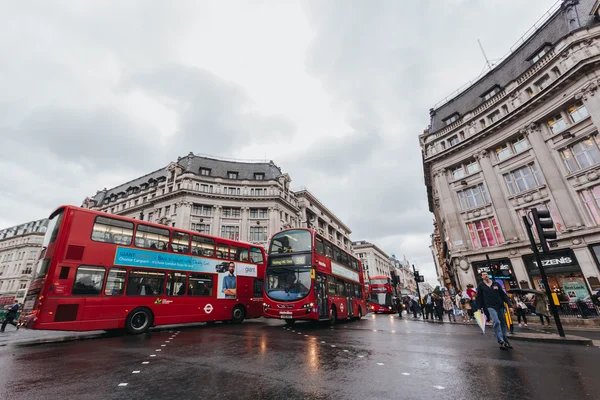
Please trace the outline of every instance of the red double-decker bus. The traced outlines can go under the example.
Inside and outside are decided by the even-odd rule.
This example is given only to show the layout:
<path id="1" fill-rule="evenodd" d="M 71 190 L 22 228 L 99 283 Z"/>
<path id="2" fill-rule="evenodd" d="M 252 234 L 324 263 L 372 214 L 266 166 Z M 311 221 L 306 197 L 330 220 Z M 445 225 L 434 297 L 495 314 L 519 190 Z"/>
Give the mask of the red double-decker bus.
<path id="1" fill-rule="evenodd" d="M 333 324 L 339 319 L 359 319 L 368 312 L 365 298 L 361 262 L 353 256 L 327 240 L 311 229 L 295 228 L 282 231 L 274 235 L 270 241 L 265 281 L 264 317 L 283 319 L 288 324 L 292 324 L 297 320 L 328 320 Z"/>
<path id="2" fill-rule="evenodd" d="M 369 278 L 369 307 L 371 312 L 378 313 L 395 313 L 395 305 L 393 301 L 393 291 L 390 278 L 386 276 L 374 276 Z"/>
<path id="3" fill-rule="evenodd" d="M 76 331 L 126 329 L 129 333 L 144 333 L 152 326 L 198 322 L 230 321 L 240 323 L 246 318 L 262 317 L 262 294 L 266 256 L 262 247 L 128 218 L 108 214 L 72 206 L 62 206 L 51 214 L 35 276 L 27 293 L 20 319 L 21 324 L 31 329 L 70 330 Z"/>

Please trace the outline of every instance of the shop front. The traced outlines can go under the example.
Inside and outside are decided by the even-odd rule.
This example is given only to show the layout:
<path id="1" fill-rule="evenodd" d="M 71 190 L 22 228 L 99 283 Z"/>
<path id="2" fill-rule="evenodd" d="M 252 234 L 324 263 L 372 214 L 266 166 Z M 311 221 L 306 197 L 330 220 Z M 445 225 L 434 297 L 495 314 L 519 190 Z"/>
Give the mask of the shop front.
<path id="1" fill-rule="evenodd" d="M 540 254 L 543 266 L 546 273 L 549 285 L 552 292 L 556 293 L 561 303 L 573 303 L 579 301 L 584 301 L 586 302 L 590 300 L 590 293 L 583 274 L 574 253 L 570 248 L 566 250 L 554 251 L 547 254 Z M 544 291 L 545 289 L 537 262 L 534 255 L 522 256 L 530 278 L 537 290 Z"/>
<path id="2" fill-rule="evenodd" d="M 503 258 L 499 259 L 495 259 L 487 261 L 487 260 L 472 262 L 472 264 L 478 284 L 481 280 L 481 273 L 486 272 L 497 282 L 504 286 L 505 290 L 514 289 L 519 287 L 511 262 L 509 258 Z"/>

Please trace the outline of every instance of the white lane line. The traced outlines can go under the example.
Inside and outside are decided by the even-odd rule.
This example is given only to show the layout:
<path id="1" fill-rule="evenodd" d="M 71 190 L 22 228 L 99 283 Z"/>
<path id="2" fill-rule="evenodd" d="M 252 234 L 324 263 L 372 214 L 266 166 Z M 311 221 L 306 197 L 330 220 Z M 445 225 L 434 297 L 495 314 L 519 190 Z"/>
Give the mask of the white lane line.
<path id="1" fill-rule="evenodd" d="M 161 347 L 166 347 L 166 344 L 162 344 Z"/>
<path id="2" fill-rule="evenodd" d="M 305 335 L 303 336 L 308 337 L 310 335 Z"/>
<path id="3" fill-rule="evenodd" d="M 359 358 L 364 358 L 364 356 L 362 355 L 358 355 Z"/>
<path id="4" fill-rule="evenodd" d="M 332 348 L 335 348 L 337 346 L 335 345 L 331 345 Z"/>
<path id="5" fill-rule="evenodd" d="M 156 357 L 156 354 L 150 354 L 150 357 Z"/>
<path id="6" fill-rule="evenodd" d="M 149 364 L 149 361 L 145 361 L 141 363 L 144 364 L 142 365 Z"/>
<path id="7" fill-rule="evenodd" d="M 128 383 L 119 383 L 118 386 L 121 387 L 127 386 Z"/>
<path id="8" fill-rule="evenodd" d="M 382 366 L 385 364 L 383 363 L 378 363 L 376 364 Z"/>
<path id="9" fill-rule="evenodd" d="M 165 343 L 170 343 L 170 340 L 166 340 Z"/>
<path id="10" fill-rule="evenodd" d="M 437 385 L 436 386 L 432 386 L 435 388 L 439 390 L 445 389 L 445 387 Z"/>
<path id="11" fill-rule="evenodd" d="M 157 349 L 154 351 L 158 352 L 162 351 L 162 349 Z"/>
<path id="12" fill-rule="evenodd" d="M 141 372 L 138 370 L 135 371 L 132 371 L 133 374 L 137 374 Z"/>
<path id="13" fill-rule="evenodd" d="M 410 374 L 411 373 L 403 372 L 402 375 L 409 376 Z"/>
<path id="14" fill-rule="evenodd" d="M 344 348 L 343 352 L 349 352 L 349 350 L 345 349 Z"/>

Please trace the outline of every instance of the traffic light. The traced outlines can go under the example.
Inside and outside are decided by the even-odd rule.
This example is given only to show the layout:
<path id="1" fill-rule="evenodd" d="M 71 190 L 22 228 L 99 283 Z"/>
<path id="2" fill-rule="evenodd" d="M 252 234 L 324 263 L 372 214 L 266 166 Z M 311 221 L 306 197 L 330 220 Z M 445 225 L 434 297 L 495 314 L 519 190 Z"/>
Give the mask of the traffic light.
<path id="1" fill-rule="evenodd" d="M 532 215 L 533 219 L 543 252 L 548 253 L 549 249 L 548 240 L 556 240 L 557 234 L 554 229 L 554 224 L 549 211 L 547 210 L 539 210 L 533 207 L 532 211 Z"/>

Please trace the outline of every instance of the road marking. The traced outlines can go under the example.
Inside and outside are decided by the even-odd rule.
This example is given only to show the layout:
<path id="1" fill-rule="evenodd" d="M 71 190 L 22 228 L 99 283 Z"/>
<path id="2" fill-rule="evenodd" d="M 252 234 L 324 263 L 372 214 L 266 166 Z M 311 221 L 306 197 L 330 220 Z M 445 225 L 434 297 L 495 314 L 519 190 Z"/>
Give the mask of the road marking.
<path id="1" fill-rule="evenodd" d="M 154 351 L 158 352 L 163 351 L 161 349 L 157 349 Z"/>
<path id="2" fill-rule="evenodd" d="M 141 363 L 144 364 L 142 365 L 149 364 L 149 361 L 145 361 Z"/>
<path id="3" fill-rule="evenodd" d="M 133 374 L 137 374 L 141 372 L 138 370 L 135 371 L 132 371 Z"/>
<path id="4" fill-rule="evenodd" d="M 362 355 L 358 355 L 359 358 L 364 358 L 364 356 Z"/>
<path id="5" fill-rule="evenodd" d="M 305 335 L 303 336 L 308 337 L 310 335 Z"/>
<path id="6" fill-rule="evenodd" d="M 127 383 L 119 383 L 118 386 L 121 387 L 127 386 Z"/>
<path id="7" fill-rule="evenodd" d="M 301 333 L 299 332 L 296 334 L 301 335 Z"/>
<path id="8" fill-rule="evenodd" d="M 156 355 L 155 354 L 151 354 L 150 357 L 156 357 Z"/>
<path id="9" fill-rule="evenodd" d="M 321 341 L 322 344 L 323 342 L 323 344 L 327 342 L 325 341 Z"/>
<path id="10" fill-rule="evenodd" d="M 402 375 L 408 376 L 411 374 L 409 373 L 406 372 L 402 373 Z"/>
<path id="11" fill-rule="evenodd" d="M 383 363 L 378 363 L 376 364 L 382 366 L 385 364 Z"/>
<path id="12" fill-rule="evenodd" d="M 166 344 L 162 344 L 161 347 L 166 347 Z"/>
<path id="13" fill-rule="evenodd" d="M 349 352 L 350 351 L 346 349 L 342 350 L 345 352 Z"/>
<path id="14" fill-rule="evenodd" d="M 432 386 L 435 388 L 440 390 L 445 389 L 445 387 L 437 385 L 436 386 Z"/>
<path id="15" fill-rule="evenodd" d="M 335 345 L 331 345 L 332 348 L 333 346 L 333 348 L 337 346 Z"/>
<path id="16" fill-rule="evenodd" d="M 166 340 L 165 343 L 170 343 L 170 340 Z"/>

